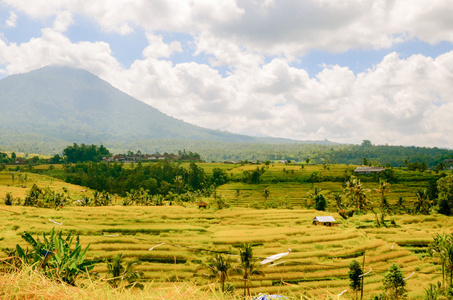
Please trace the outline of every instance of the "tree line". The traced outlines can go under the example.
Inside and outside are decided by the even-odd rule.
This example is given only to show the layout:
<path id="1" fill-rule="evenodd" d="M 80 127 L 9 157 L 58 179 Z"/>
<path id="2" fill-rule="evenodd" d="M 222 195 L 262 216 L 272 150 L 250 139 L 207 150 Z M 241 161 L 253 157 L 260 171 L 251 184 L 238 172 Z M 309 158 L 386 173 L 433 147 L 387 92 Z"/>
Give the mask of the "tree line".
<path id="1" fill-rule="evenodd" d="M 182 167 L 180 163 L 171 162 L 164 160 L 145 166 L 141 163 L 132 164 L 126 165 L 122 163 L 87 163 L 69 164 L 65 165 L 65 171 L 63 175 L 59 175 L 64 180 L 69 183 L 84 186 L 100 191 L 106 191 L 112 194 L 117 194 L 124 197 L 128 191 L 144 189 L 148 191 L 149 194 L 154 195 L 159 194 L 166 195 L 170 192 L 178 194 L 208 188 L 212 185 L 219 185 L 225 183 L 228 178 L 225 172 L 221 169 L 215 168 L 211 176 L 206 175 L 204 169 L 191 162 L 188 168 Z"/>

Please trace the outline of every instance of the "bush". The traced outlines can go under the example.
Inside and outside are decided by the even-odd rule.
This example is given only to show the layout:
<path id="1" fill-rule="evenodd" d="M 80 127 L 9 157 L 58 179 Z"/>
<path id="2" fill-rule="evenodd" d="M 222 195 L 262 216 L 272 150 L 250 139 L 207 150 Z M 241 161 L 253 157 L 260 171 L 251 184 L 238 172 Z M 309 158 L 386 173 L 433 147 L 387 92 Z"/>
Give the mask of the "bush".
<path id="1" fill-rule="evenodd" d="M 11 192 L 7 192 L 4 198 L 4 202 L 6 206 L 7 205 L 9 206 L 13 205 L 13 197 Z"/>

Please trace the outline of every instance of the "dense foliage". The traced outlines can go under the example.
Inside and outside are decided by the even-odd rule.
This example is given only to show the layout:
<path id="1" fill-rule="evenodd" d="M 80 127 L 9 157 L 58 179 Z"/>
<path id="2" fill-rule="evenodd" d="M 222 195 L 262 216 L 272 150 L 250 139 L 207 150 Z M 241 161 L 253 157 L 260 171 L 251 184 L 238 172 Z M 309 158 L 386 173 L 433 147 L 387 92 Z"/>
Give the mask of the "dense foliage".
<path id="1" fill-rule="evenodd" d="M 202 168 L 197 166 L 195 163 L 191 163 L 188 169 L 184 168 L 179 164 L 170 162 L 165 160 L 144 166 L 141 163 L 126 165 L 121 163 L 113 163 L 109 164 L 99 163 L 84 163 L 69 165 L 66 166 L 64 178 L 66 182 L 89 187 L 96 190 L 119 194 L 124 196 L 129 191 L 142 189 L 147 190 L 150 195 L 154 195 L 159 194 L 166 195 L 170 192 L 179 194 L 188 191 L 193 191 L 207 188 L 212 184 L 220 184 L 225 182 L 226 178 L 225 172 L 219 169 L 215 169 L 212 176 L 207 176 Z"/>
<path id="2" fill-rule="evenodd" d="M 201 155 L 202 159 L 209 162 L 214 161 L 267 161 L 289 160 L 295 162 L 302 162 L 309 158 L 309 162 L 322 163 L 326 162 L 348 164 L 362 164 L 365 157 L 368 164 L 379 164 L 383 166 L 388 164 L 395 167 L 402 166 L 407 166 L 412 163 L 425 163 L 426 167 L 435 167 L 444 161 L 453 159 L 453 150 L 446 149 L 410 146 L 375 145 L 368 141 L 364 141 L 361 145 L 325 143 L 305 143 L 301 142 L 285 143 L 232 143 L 173 140 L 153 140 L 131 143 L 127 146 L 149 152 L 157 148 L 161 151 L 175 152 L 179 149 L 191 149 Z M 113 149 L 126 146 L 117 144 L 108 146 Z"/>
<path id="3" fill-rule="evenodd" d="M 71 146 L 69 146 L 64 149 L 63 152 L 67 162 L 73 163 L 82 162 L 86 162 L 90 161 L 94 162 L 98 162 L 102 161 L 103 157 L 108 157 L 112 154 L 103 145 L 99 146 L 93 145 L 86 145 L 82 143 L 80 146 L 75 143 Z"/>
<path id="4" fill-rule="evenodd" d="M 289 160 L 295 162 L 302 162 L 308 160 L 317 163 L 325 163 L 360 164 L 364 163 L 383 166 L 390 165 L 395 167 L 402 166 L 415 169 L 438 168 L 443 168 L 453 164 L 453 150 L 446 149 L 410 146 L 373 145 L 370 141 L 365 141 L 361 145 L 325 143 L 284 142 L 278 143 L 257 142 L 253 143 L 229 143 L 214 141 L 203 141 L 156 139 L 151 139 L 144 141 L 127 142 L 123 144 L 116 142 L 106 142 L 102 144 L 113 153 L 126 153 L 131 150 L 136 151 L 140 150 L 144 153 L 166 152 L 171 153 L 177 153 L 182 149 L 190 149 L 199 154 L 202 160 L 210 162 L 215 161 L 268 161 Z M 54 149 L 62 149 L 60 141 L 57 146 L 51 147 L 51 141 L 45 143 L 33 142 L 25 138 L 8 148 L 22 152 L 54 154 L 58 151 Z M 5 148 L 2 140 L 0 140 L 0 147 Z"/>

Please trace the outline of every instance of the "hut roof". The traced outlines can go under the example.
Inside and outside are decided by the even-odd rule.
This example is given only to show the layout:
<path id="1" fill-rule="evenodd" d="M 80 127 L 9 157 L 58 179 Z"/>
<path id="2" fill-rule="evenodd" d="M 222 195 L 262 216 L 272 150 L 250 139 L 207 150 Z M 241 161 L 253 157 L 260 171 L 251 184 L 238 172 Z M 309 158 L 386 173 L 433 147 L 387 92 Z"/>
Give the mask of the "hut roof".
<path id="1" fill-rule="evenodd" d="M 336 222 L 334 218 L 331 216 L 318 216 L 312 221 L 323 222 Z"/>
<path id="2" fill-rule="evenodd" d="M 353 171 L 356 173 L 379 173 L 385 170 L 385 168 L 381 167 L 358 167 Z"/>

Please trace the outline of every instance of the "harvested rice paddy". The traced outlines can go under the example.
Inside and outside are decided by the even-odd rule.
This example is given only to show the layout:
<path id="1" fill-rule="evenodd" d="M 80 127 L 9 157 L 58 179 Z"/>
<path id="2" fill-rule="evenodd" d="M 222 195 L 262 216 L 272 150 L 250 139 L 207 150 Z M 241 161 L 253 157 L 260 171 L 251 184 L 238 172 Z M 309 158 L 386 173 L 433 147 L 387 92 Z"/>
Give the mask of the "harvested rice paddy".
<path id="1" fill-rule="evenodd" d="M 102 260 L 123 252 L 127 259 L 137 258 L 143 263 L 137 268 L 144 272 L 146 281 L 172 286 L 179 283 L 190 282 L 202 285 L 210 282 L 205 274 L 209 273 L 205 265 L 213 250 L 231 253 L 230 259 L 234 262 L 238 259 L 236 247 L 243 243 L 253 243 L 255 257 L 262 258 L 291 250 L 289 254 L 270 266 L 263 267 L 265 277 L 253 277 L 252 293 L 276 293 L 296 295 L 308 291 L 323 290 L 334 295 L 348 289 L 342 297 L 353 299 L 354 293 L 349 291 L 348 266 L 352 259 L 362 262 L 365 257 L 365 271 L 373 270 L 365 279 L 365 295 L 370 296 L 381 292 L 383 275 L 394 261 L 398 263 L 407 276 L 415 272 L 406 282 L 410 298 L 422 295 L 428 284 L 441 280 L 441 269 L 424 251 L 436 233 L 452 233 L 453 219 L 440 215 L 422 216 L 396 215 L 387 217 L 395 222 L 396 226 L 377 228 L 373 226 L 374 215 L 369 214 L 342 221 L 337 214 L 304 209 L 277 209 L 261 210 L 237 207 L 218 211 L 199 209 L 193 205 L 183 206 L 157 206 L 66 207 L 61 210 L 45 209 L 29 207 L 0 205 L 0 248 L 14 248 L 16 244 L 28 246 L 19 236 L 24 230 L 36 237 L 55 229 L 80 235 L 82 246 L 90 245 L 89 258 Z M 312 225 L 312 219 L 318 215 L 333 215 L 342 224 L 332 227 Z M 237 293 L 241 292 L 242 281 L 239 276 L 231 276 L 228 282 L 237 288 Z M 106 273 L 106 263 L 99 263 L 94 271 Z"/>

